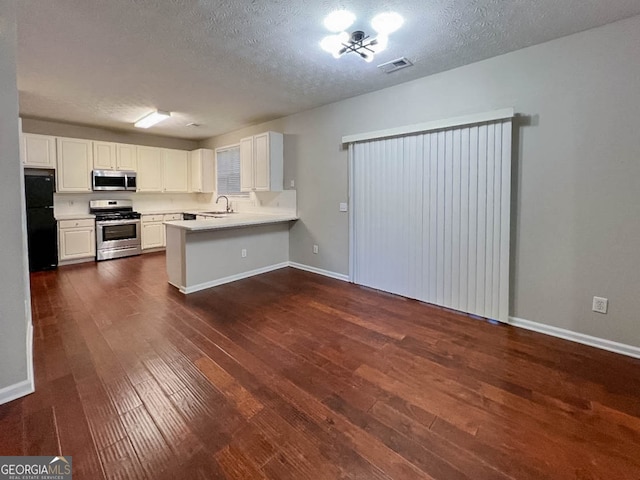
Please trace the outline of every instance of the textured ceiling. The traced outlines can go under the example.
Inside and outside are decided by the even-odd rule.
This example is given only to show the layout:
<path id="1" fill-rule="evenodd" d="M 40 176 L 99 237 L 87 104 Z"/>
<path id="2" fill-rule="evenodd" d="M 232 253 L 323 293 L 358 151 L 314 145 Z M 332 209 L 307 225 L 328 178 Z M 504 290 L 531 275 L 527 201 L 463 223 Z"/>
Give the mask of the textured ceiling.
<path id="1" fill-rule="evenodd" d="M 21 115 L 119 129 L 133 129 L 132 123 L 153 109 L 172 110 L 174 118 L 150 129 L 148 133 L 194 139 L 204 138 L 432 74 L 631 16 L 640 14 L 639 0 L 429 0 L 343 1 L 261 0 L 20 0 L 18 22 L 18 81 Z M 339 7 L 348 8 L 359 17 L 354 26 L 370 33 L 369 21 L 379 11 L 396 10 L 406 19 L 403 28 L 390 36 L 389 47 L 370 64 L 351 54 L 336 60 L 317 45 L 327 33 L 321 22 L 326 14 Z M 387 75 L 379 71 L 375 65 L 405 55 L 416 66 Z M 201 127 L 185 127 L 188 122 L 198 122 Z"/>

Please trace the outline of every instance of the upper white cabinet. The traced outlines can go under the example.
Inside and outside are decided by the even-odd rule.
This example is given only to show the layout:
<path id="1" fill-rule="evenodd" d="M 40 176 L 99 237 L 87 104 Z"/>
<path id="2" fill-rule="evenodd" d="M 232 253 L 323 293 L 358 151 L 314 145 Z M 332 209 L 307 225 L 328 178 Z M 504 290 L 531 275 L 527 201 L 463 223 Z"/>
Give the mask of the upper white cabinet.
<path id="1" fill-rule="evenodd" d="M 215 191 L 215 175 L 214 154 L 213 150 L 207 149 L 200 149 L 189 152 L 190 172 L 190 180 L 189 191 L 197 193 L 211 193 Z"/>
<path id="2" fill-rule="evenodd" d="M 56 137 L 52 136 L 24 133 L 22 136 L 22 145 L 23 163 L 25 167 L 43 168 L 56 169 Z"/>
<path id="3" fill-rule="evenodd" d="M 163 192 L 163 149 L 155 147 L 137 146 L 137 190 L 140 192 Z"/>
<path id="4" fill-rule="evenodd" d="M 162 154 L 163 158 L 164 178 L 164 186 L 163 191 L 170 193 L 184 193 L 188 192 L 189 180 L 189 152 L 183 150 L 167 149 L 163 149 Z"/>
<path id="5" fill-rule="evenodd" d="M 116 168 L 116 143 L 93 141 L 93 168 L 99 170 L 112 170 Z"/>
<path id="6" fill-rule="evenodd" d="M 92 142 L 88 140 L 58 137 L 56 140 L 57 154 L 57 168 L 56 183 L 58 192 L 91 192 L 91 173 L 93 166 L 93 153 Z"/>
<path id="7" fill-rule="evenodd" d="M 136 145 L 122 144 L 109 142 L 93 141 L 94 169 L 105 170 L 127 170 L 136 171 L 137 167 Z"/>
<path id="8" fill-rule="evenodd" d="M 267 132 L 240 140 L 241 191 L 283 191 L 283 134 L 275 132 Z"/>
<path id="9" fill-rule="evenodd" d="M 137 171 L 137 151 L 135 145 L 125 144 L 116 144 L 116 165 L 118 170 L 122 170 Z"/>

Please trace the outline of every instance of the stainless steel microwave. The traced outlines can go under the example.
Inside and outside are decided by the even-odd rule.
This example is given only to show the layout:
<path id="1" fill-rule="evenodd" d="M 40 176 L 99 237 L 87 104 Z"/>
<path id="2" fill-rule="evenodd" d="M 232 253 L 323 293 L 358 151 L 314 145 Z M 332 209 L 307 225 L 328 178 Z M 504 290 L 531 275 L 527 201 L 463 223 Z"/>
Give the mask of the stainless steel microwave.
<path id="1" fill-rule="evenodd" d="M 93 170 L 92 175 L 92 187 L 93 191 L 136 191 L 137 186 L 136 181 L 136 172 L 132 171 L 102 170 Z"/>

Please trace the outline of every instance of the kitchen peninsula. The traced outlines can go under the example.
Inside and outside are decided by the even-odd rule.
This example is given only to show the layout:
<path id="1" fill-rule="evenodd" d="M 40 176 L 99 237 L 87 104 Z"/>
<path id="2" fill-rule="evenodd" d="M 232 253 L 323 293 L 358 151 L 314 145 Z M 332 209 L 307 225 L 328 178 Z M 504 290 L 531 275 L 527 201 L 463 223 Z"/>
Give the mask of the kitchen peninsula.
<path id="1" fill-rule="evenodd" d="M 215 215 L 203 220 L 166 221 L 166 264 L 169 283 L 187 294 L 287 266 L 289 257 L 289 225 L 298 218 L 295 214 L 232 213 L 224 215 Z"/>

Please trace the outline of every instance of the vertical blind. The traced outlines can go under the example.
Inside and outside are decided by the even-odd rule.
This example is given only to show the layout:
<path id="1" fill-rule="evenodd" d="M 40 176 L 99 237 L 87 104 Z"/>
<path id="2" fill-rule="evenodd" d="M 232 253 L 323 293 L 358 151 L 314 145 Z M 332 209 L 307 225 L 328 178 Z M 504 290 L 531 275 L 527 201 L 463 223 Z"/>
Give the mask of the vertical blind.
<path id="1" fill-rule="evenodd" d="M 359 142 L 350 145 L 352 230 L 351 243 L 351 276 L 355 283 L 466 312 L 503 321 L 508 321 L 511 154 L 511 119 L 393 138 Z"/>

